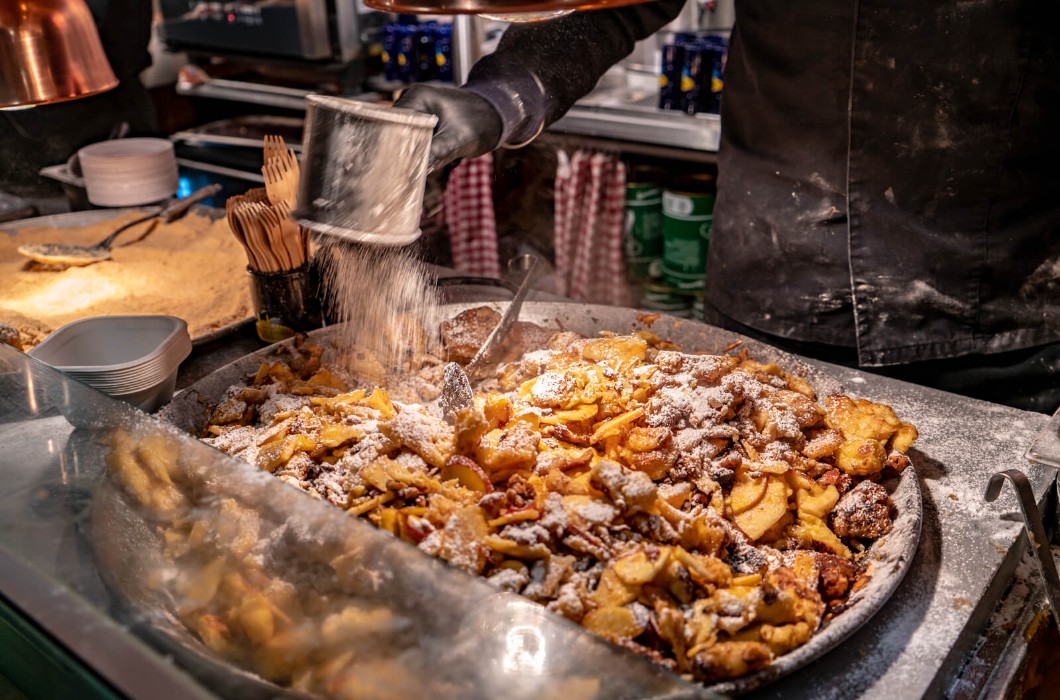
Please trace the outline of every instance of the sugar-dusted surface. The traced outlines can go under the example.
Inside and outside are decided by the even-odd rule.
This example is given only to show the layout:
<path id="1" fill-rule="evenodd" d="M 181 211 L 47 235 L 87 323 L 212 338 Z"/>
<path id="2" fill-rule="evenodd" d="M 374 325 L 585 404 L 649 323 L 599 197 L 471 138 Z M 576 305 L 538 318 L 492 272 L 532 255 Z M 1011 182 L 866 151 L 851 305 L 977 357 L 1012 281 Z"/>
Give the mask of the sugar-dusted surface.
<path id="1" fill-rule="evenodd" d="M 916 424 L 921 432 L 913 459 L 923 494 L 925 518 L 916 560 L 895 594 L 869 622 L 836 649 L 804 669 L 745 697 L 761 698 L 902 698 L 939 697 L 1003 592 L 1009 575 L 1019 558 L 1016 500 L 1007 491 L 993 504 L 986 505 L 982 497 L 989 476 L 1000 469 L 1019 468 L 1028 473 L 1039 500 L 1046 492 L 1054 471 L 1027 463 L 1024 453 L 1047 422 L 1047 417 L 926 389 L 861 372 L 806 361 L 807 374 L 820 393 L 839 390 L 892 405 L 900 416 Z M 563 327 L 585 333 L 596 329 L 627 330 L 635 314 L 627 310 L 551 303 L 532 303 L 524 307 L 524 320 L 558 320 Z M 735 336 L 687 321 L 661 319 L 652 327 L 660 336 L 679 338 L 688 350 L 721 351 Z M 233 382 L 236 375 L 215 378 L 220 392 Z M 195 416 L 187 415 L 188 425 L 194 425 Z"/>
<path id="2" fill-rule="evenodd" d="M 870 622 L 839 647 L 809 667 L 747 697 L 761 698 L 882 699 L 936 697 L 951 684 L 963 657 L 979 635 L 986 616 L 992 612 L 1018 559 L 1019 516 L 1015 499 L 1008 491 L 991 505 L 983 497 L 990 474 L 1013 467 L 1026 472 L 1039 499 L 1046 492 L 1054 471 L 1028 462 L 1023 455 L 1047 421 L 1046 416 L 961 397 L 839 367 L 814 363 L 844 384 L 848 392 L 892 405 L 898 414 L 917 424 L 920 435 L 913 453 L 924 501 L 924 522 L 919 549 L 912 568 L 892 598 Z"/>
<path id="3" fill-rule="evenodd" d="M 85 267 L 45 268 L 30 263 L 16 251 L 19 244 L 57 242 L 81 245 L 96 244 L 121 225 L 144 214 L 126 209 L 114 211 L 102 210 L 26 220 L 0 227 L 0 322 L 16 327 L 27 350 L 60 326 L 90 316 L 124 314 L 169 314 L 185 319 L 194 340 L 253 316 L 244 250 L 229 232 L 225 219 L 205 216 L 206 209 L 195 210 L 172 224 L 144 223 L 122 234 L 113 245 L 112 259 Z M 72 226 L 80 220 L 84 225 Z"/>
<path id="4" fill-rule="evenodd" d="M 1013 467 L 1025 471 L 1040 502 L 1050 485 L 1056 470 L 1029 463 L 1024 454 L 1048 421 L 1047 416 L 949 394 L 850 369 L 804 359 L 808 377 L 820 393 L 841 391 L 891 405 L 899 416 L 914 423 L 921 433 L 912 454 L 923 494 L 924 522 L 915 562 L 894 595 L 866 625 L 831 652 L 800 671 L 743 697 L 757 698 L 830 699 L 868 698 L 885 700 L 938 697 L 951 681 L 1006 587 L 1022 551 L 1017 503 L 1008 490 L 992 505 L 982 498 L 991 473 Z M 621 332 L 629 328 L 632 314 L 627 310 L 591 306 L 541 303 L 528 306 L 524 320 L 560 319 L 562 327 L 581 332 L 604 328 Z M 707 326 L 663 317 L 651 329 L 662 337 L 677 339 L 688 350 L 720 351 L 737 336 Z M 783 355 L 752 343 L 747 344 L 755 356 Z M 793 357 L 783 356 L 784 367 L 792 367 Z"/>

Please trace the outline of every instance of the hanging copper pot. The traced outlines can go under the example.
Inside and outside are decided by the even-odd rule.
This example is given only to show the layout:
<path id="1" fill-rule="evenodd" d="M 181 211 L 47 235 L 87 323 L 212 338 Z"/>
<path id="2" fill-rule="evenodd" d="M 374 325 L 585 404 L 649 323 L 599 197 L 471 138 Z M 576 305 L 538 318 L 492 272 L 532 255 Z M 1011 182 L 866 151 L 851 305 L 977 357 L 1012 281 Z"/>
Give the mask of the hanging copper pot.
<path id="1" fill-rule="evenodd" d="M 474 14 L 517 22 L 538 21 L 560 16 L 576 10 L 598 9 L 642 3 L 648 0 L 365 0 L 366 6 L 381 11 L 399 13 L 430 14 Z"/>
<path id="2" fill-rule="evenodd" d="M 0 108 L 38 105 L 84 97 L 114 88 L 119 83 L 107 59 L 91 13 L 83 0 L 0 0 Z"/>

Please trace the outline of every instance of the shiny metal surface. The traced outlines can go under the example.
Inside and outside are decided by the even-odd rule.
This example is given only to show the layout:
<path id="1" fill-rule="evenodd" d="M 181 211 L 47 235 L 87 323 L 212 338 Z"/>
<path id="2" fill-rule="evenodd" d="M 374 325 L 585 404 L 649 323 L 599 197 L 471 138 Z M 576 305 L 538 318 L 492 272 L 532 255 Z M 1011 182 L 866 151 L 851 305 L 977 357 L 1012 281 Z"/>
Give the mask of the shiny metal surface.
<path id="1" fill-rule="evenodd" d="M 298 29 L 303 48 L 305 58 L 326 58 L 330 53 L 331 49 L 328 34 L 328 22 L 327 7 L 324 0 L 294 0 L 298 19 Z"/>
<path id="2" fill-rule="evenodd" d="M 73 266 L 83 266 L 110 259 L 112 243 L 121 233 L 135 226 L 157 217 L 164 223 L 170 223 L 182 217 L 197 202 L 217 194 L 222 189 L 220 184 L 211 184 L 197 190 L 187 197 L 169 203 L 152 212 L 124 224 L 98 243 L 90 245 L 77 245 L 61 243 L 35 243 L 23 245 L 18 248 L 19 253 L 36 261 L 47 264 L 65 264 Z"/>
<path id="3" fill-rule="evenodd" d="M 482 346 L 465 368 L 470 378 L 478 378 L 485 375 L 483 371 L 497 360 L 502 353 L 502 349 L 510 340 L 509 335 L 512 328 L 519 318 L 521 308 L 531 290 L 533 284 L 544 267 L 544 259 L 532 254 L 523 254 L 509 261 L 509 269 L 513 272 L 521 272 L 523 276 L 515 292 L 513 299 L 509 303 L 497 325 L 486 339 Z"/>
<path id="4" fill-rule="evenodd" d="M 898 414 L 916 424 L 922 433 L 912 453 L 924 507 L 921 538 L 909 571 L 889 601 L 865 624 L 830 652 L 788 676 L 743 696 L 755 700 L 884 700 L 949 697 L 944 689 L 963 682 L 982 689 L 984 681 L 968 671 L 965 664 L 982 642 L 984 631 L 1007 638 L 1013 629 L 1002 615 L 995 624 L 991 616 L 995 609 L 1034 599 L 1010 594 L 1010 583 L 1018 590 L 1031 585 L 1017 567 L 1027 550 L 1014 495 L 1003 492 L 995 503 L 983 504 L 981 493 L 991 472 L 1022 465 L 1041 504 L 1052 489 L 1056 471 L 1027 462 L 1023 456 L 1028 446 L 1049 421 L 1047 416 L 974 400 L 853 369 L 806 360 L 815 377 L 828 377 L 830 385 L 892 406 Z M 691 321 L 666 320 L 659 333 L 676 328 L 698 343 L 685 348 L 720 351 L 735 336 Z M 574 331 L 617 322 L 622 310 L 568 304 Z M 970 697 L 996 697 L 998 693 Z M 228 379 L 240 378 L 234 370 Z"/>
<path id="5" fill-rule="evenodd" d="M 885 482 L 895 507 L 894 531 L 871 546 L 863 562 L 874 572 L 851 598 L 848 609 L 827 622 L 808 643 L 780 657 L 764 670 L 733 681 L 708 686 L 707 693 L 739 694 L 762 688 L 805 667 L 837 647 L 860 628 L 872 629 L 872 620 L 895 592 L 913 563 L 919 542 L 923 512 L 922 496 L 915 469 L 910 467 L 899 477 Z M 205 424 L 208 406 L 216 404 L 228 388 L 254 372 L 274 348 L 269 347 L 223 367 L 189 387 L 160 412 L 161 417 L 187 432 L 198 435 Z M 625 332 L 646 328 L 635 309 L 568 303 L 526 302 L 518 319 L 551 328 L 568 330 L 591 336 L 602 330 Z M 678 343 L 688 352 L 721 352 L 736 336 L 720 329 L 663 315 L 649 327 L 661 337 Z M 764 361 L 772 361 L 805 376 L 819 395 L 849 391 L 828 372 L 805 363 L 796 357 L 757 342 L 745 342 L 752 356 Z M 482 304 L 449 304 L 443 311 L 447 317 Z M 326 328 L 308 334 L 325 345 L 336 329 Z M 919 463 L 914 455 L 914 468 Z"/>
<path id="6" fill-rule="evenodd" d="M 543 264 L 543 260 L 537 255 L 525 254 L 509 261 L 509 270 L 523 272 L 523 277 L 513 297 L 498 322 L 476 354 L 465 367 L 453 362 L 447 363 L 444 369 L 442 392 L 439 400 L 447 421 L 453 423 L 453 418 L 457 412 L 472 405 L 474 394 L 470 379 L 483 377 L 484 370 L 496 361 L 509 340 L 512 327 L 518 319 L 520 310 Z"/>
<path id="7" fill-rule="evenodd" d="M 361 20 L 355 3 L 338 2 L 335 7 L 335 16 L 337 23 L 337 36 L 339 55 L 340 60 L 346 62 L 351 61 L 361 53 L 360 28 Z"/>
<path id="8" fill-rule="evenodd" d="M 307 98 L 307 110 L 302 152 L 302 170 L 294 219 L 315 232 L 367 244 L 390 246 L 406 245 L 418 238 L 430 143 L 437 117 L 400 108 L 383 108 L 344 98 L 312 95 Z"/>
<path id="9" fill-rule="evenodd" d="M 389 622 L 352 628 L 339 639 L 355 660 L 364 693 L 333 691 L 333 697 L 533 700 L 569 696 L 570 688 L 582 688 L 582 696 L 620 700 L 706 697 L 680 679 L 610 645 L 525 599 L 506 593 L 422 553 L 397 538 L 285 484 L 145 414 L 74 381 L 4 344 L 0 344 L 0 476 L 6 486 L 0 494 L 0 596 L 47 590 L 47 606 L 34 617 L 82 658 L 90 658 L 103 677 L 133 700 L 207 697 L 200 684 L 224 699 L 304 697 L 267 682 L 212 654 L 176 617 L 184 595 L 172 586 L 187 564 L 163 544 L 164 514 L 138 505 L 115 472 L 118 456 L 113 440 L 117 431 L 139 443 L 148 438 L 162 441 L 176 471 L 209 479 L 205 491 L 190 496 L 188 515 L 192 520 L 217 516 L 216 507 L 229 498 L 256 509 L 263 520 L 256 532 L 263 570 L 281 586 L 294 586 L 319 598 L 325 609 L 304 609 L 300 623 L 314 630 L 334 611 L 375 610 Z M 315 645 L 325 636 L 314 632 L 305 641 Z"/>
<path id="10" fill-rule="evenodd" d="M 42 227 L 61 229 L 68 228 L 78 228 L 92 225 L 131 213 L 149 213 L 150 207 L 132 207 L 130 208 L 96 209 L 23 219 L 0 225 L 0 235 L 15 235 L 22 229 Z M 254 321 L 254 316 L 248 317 L 192 338 L 193 347 L 214 341 L 232 333 L 244 325 Z M 192 209 L 197 214 L 214 218 L 224 216 L 223 210 L 212 207 L 197 206 Z"/>
<path id="11" fill-rule="evenodd" d="M 1054 622 L 1060 625 L 1060 580 L 1050 546 L 1050 539 L 1047 535 L 1041 513 L 1038 509 L 1033 489 L 1025 474 L 1015 469 L 1008 469 L 991 475 L 985 494 L 985 500 L 989 503 L 997 500 L 1006 479 L 1011 483 L 1016 494 L 1031 546 L 1030 550 L 1036 563 L 1044 584 L 1045 595 L 1053 614 Z"/>
<path id="12" fill-rule="evenodd" d="M 1060 410 L 1057 410 L 1046 427 L 1041 431 L 1027 452 L 1027 458 L 1038 463 L 1060 468 Z"/>
<path id="13" fill-rule="evenodd" d="M 0 108 L 45 104 L 84 97 L 114 88 L 118 83 L 106 57 L 90 11 L 83 0 L 0 0 Z"/>
<path id="14" fill-rule="evenodd" d="M 1014 495 L 1003 492 L 995 503 L 983 504 L 981 490 L 992 472 L 1022 465 L 1041 504 L 1052 489 L 1055 471 L 1026 462 L 1022 453 L 1049 421 L 1047 416 L 989 404 L 850 369 L 811 363 L 858 395 L 886 402 L 922 429 L 914 458 L 925 506 L 924 532 L 911 569 L 891 600 L 875 615 L 873 624 L 861 628 L 835 650 L 787 678 L 745 696 L 757 700 L 884 700 L 949 697 L 944 688 L 965 683 L 973 692 L 959 697 L 1001 697 L 1002 693 L 975 694 L 982 681 L 970 676 L 965 662 L 969 651 L 978 645 L 990 612 L 999 604 L 1020 612 L 1026 597 L 1007 594 L 1007 584 L 1025 548 Z M 132 700 L 219 696 L 208 692 L 180 694 L 193 682 L 180 664 L 139 642 L 144 621 L 134 629 L 120 625 L 83 536 L 88 518 L 86 496 L 100 480 L 104 451 L 93 430 L 74 429 L 64 413 L 76 420 L 75 406 L 105 422 L 132 427 L 158 424 L 147 416 L 72 381 L 10 349 L 0 345 L 0 480 L 0 591 L 83 662 Z M 237 492 L 247 475 L 229 458 L 201 445 L 192 452 L 226 484 L 229 473 L 241 475 L 228 488 Z M 313 511 L 336 510 L 266 477 L 283 502 Z M 222 697 L 239 697 L 236 686 L 212 689 Z M 1004 638 L 1012 636 L 1012 625 L 990 627 Z M 984 670 L 1011 678 L 1012 669 L 992 666 Z M 419 596 L 443 609 L 450 599 L 433 598 Z M 477 601 L 489 613 L 495 610 L 493 599 Z M 454 572 L 440 571 L 448 592 Z M 232 357 L 220 351 L 213 368 Z M 1019 574 L 1016 588 L 1034 586 Z M 538 697 L 557 697 L 538 686 Z M 595 314 L 590 308 L 583 319 L 589 324 Z M 356 530 L 372 538 L 372 527 Z M 685 321 L 689 331 L 703 326 Z M 495 696 L 512 697 L 501 688 Z M 611 666 L 593 665 L 609 673 Z"/>
<path id="15" fill-rule="evenodd" d="M 467 82 L 472 67 L 483 55 L 482 46 L 484 39 L 483 21 L 479 17 L 464 15 L 458 15 L 453 21 L 452 49 L 454 82 L 458 85 L 462 85 Z"/>
<path id="16" fill-rule="evenodd" d="M 720 119 L 718 115 L 701 113 L 693 115 L 656 108 L 657 92 L 653 83 L 650 89 L 631 85 L 602 86 L 581 100 L 565 115 L 550 126 L 549 131 L 669 147 L 679 147 L 687 152 L 717 153 L 720 142 Z M 675 157 L 669 153 L 664 157 Z"/>

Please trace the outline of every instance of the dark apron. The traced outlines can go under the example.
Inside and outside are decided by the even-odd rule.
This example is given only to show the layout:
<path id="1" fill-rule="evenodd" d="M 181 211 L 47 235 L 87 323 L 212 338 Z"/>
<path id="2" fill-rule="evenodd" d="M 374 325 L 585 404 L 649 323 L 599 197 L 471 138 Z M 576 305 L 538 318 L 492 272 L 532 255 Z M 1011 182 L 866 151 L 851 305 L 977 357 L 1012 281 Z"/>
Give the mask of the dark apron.
<path id="1" fill-rule="evenodd" d="M 1060 340 L 1060 32 L 1047 11 L 1051 3 L 1034 0 L 985 0 L 981 2 L 930 2 L 741 0 L 736 3 L 736 27 L 727 64 L 717 202 L 707 270 L 706 299 L 716 310 L 758 331 L 780 338 L 854 348 L 861 365 L 884 365 L 1032 347 Z"/>

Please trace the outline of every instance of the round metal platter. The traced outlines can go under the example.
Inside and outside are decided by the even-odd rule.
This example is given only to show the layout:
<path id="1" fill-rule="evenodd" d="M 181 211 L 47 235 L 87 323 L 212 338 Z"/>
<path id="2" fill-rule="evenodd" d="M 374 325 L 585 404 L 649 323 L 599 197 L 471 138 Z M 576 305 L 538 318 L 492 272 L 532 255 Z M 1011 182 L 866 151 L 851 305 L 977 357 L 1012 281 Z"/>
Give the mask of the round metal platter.
<path id="1" fill-rule="evenodd" d="M 19 220 L 0 225 L 0 234 L 15 235 L 22 229 L 35 228 L 54 228 L 58 229 L 87 227 L 132 213 L 148 213 L 157 208 L 147 207 L 128 207 L 120 208 L 96 209 L 58 214 Z M 201 345 L 228 335 L 253 320 L 252 316 L 203 333 L 191 339 L 193 346 Z M 224 209 L 199 205 L 194 205 L 191 210 L 198 214 L 215 219 L 224 216 Z"/>
<path id="2" fill-rule="evenodd" d="M 832 649 L 871 619 L 889 599 L 910 567 L 918 545 L 922 520 L 922 498 L 914 464 L 898 477 L 883 482 L 895 504 L 892 533 L 875 542 L 864 557 L 868 575 L 861 588 L 850 597 L 846 609 L 826 622 L 807 643 L 778 658 L 764 670 L 733 681 L 709 686 L 709 690 L 725 694 L 739 694 L 764 686 L 805 666 Z M 622 308 L 568 303 L 526 302 L 519 320 L 533 322 L 545 327 L 593 336 L 602 331 L 626 332 L 648 328 L 662 338 L 678 344 L 687 352 L 722 353 L 738 340 L 755 359 L 775 362 L 787 371 L 805 376 L 819 397 L 844 392 L 843 386 L 823 369 L 777 349 L 698 322 Z M 160 412 L 159 416 L 185 431 L 198 435 L 205 423 L 207 413 L 230 386 L 240 383 L 257 370 L 261 361 L 272 351 L 271 346 L 226 365 L 187 388 Z M 483 303 L 470 303 L 444 306 L 446 318 Z M 326 328 L 309 333 L 310 337 L 324 342 L 333 332 Z"/>

